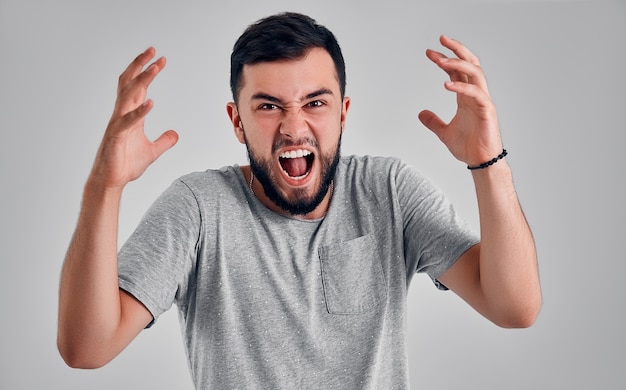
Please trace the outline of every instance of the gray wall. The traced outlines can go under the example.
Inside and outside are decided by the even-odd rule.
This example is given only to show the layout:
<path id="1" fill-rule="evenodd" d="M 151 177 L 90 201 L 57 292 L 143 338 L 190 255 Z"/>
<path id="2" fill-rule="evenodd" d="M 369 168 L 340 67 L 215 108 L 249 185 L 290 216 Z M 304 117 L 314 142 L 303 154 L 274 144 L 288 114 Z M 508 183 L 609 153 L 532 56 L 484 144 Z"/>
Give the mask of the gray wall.
<path id="1" fill-rule="evenodd" d="M 250 22 L 279 10 L 307 12 L 338 35 L 348 64 L 348 93 L 352 99 L 343 153 L 396 155 L 417 166 L 448 193 L 464 216 L 477 228 L 477 214 L 470 174 L 417 119 L 417 112 L 427 107 L 449 119 L 454 109 L 454 97 L 443 89 L 444 75 L 424 57 L 425 48 L 438 46 L 437 38 L 442 32 L 463 41 L 481 58 L 499 114 L 500 122 L 519 194 L 537 240 L 545 304 L 536 325 L 528 330 L 502 330 L 487 322 L 452 294 L 438 292 L 424 276 L 417 277 L 410 292 L 409 331 L 412 384 L 414 388 L 556 389 L 624 388 L 626 352 L 623 281 L 626 268 L 621 242 L 624 238 L 625 197 L 623 164 L 626 49 L 626 1 L 387 1 L 372 2 L 324 0 L 296 3 L 292 1 L 254 2 L 243 0 L 212 5 L 207 1 L 44 1 L 0 0 L 0 35 L 1 225 L 0 293 L 4 301 L 0 318 L 0 389 L 64 388 L 69 389 L 191 388 L 174 308 L 155 327 L 145 332 L 109 366 L 95 371 L 72 370 L 63 365 L 55 346 L 58 279 L 63 257 L 77 218 L 82 188 L 113 105 L 117 76 L 134 56 L 151 44 L 168 57 L 168 65 L 149 92 L 156 104 L 146 126 L 151 136 L 173 127 L 182 136 L 178 144 L 127 189 L 122 206 L 120 240 L 125 239 L 149 204 L 177 175 L 246 161 L 245 149 L 233 137 L 226 115 L 229 52 L 236 38 Z"/>

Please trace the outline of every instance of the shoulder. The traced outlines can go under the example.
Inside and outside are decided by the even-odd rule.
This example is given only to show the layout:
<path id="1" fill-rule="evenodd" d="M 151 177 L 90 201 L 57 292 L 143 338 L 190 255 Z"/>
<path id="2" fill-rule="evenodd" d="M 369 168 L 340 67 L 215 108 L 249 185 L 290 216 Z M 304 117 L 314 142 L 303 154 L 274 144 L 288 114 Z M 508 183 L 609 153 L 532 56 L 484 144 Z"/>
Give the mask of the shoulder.
<path id="1" fill-rule="evenodd" d="M 178 178 L 172 185 L 174 187 L 184 188 L 198 196 L 204 197 L 211 194 L 218 194 L 225 191 L 231 191 L 240 187 L 243 179 L 238 166 L 228 166 L 218 169 L 209 169 L 204 171 L 192 172 Z"/>
<path id="2" fill-rule="evenodd" d="M 238 178 L 238 173 L 239 167 L 235 166 L 226 166 L 219 169 L 210 169 L 203 171 L 192 172 L 178 178 L 177 180 L 190 186 L 203 185 L 210 183 L 216 184 L 237 182 Z"/>
<path id="3" fill-rule="evenodd" d="M 339 173 L 345 175 L 348 181 L 357 178 L 365 180 L 373 180 L 377 182 L 392 182 L 396 183 L 408 180 L 416 182 L 421 182 L 427 180 L 419 171 L 402 159 L 395 157 L 371 156 L 367 155 L 363 156 L 356 156 L 352 155 L 342 157 Z"/>
<path id="4" fill-rule="evenodd" d="M 223 168 L 189 173 L 182 176 L 173 181 L 170 185 L 159 197 L 159 202 L 170 204 L 176 207 L 181 207 L 185 204 L 196 207 L 201 207 L 201 205 L 206 203 L 213 204 L 221 199 L 225 199 L 236 196 L 239 200 L 245 190 L 245 183 L 238 167 L 236 166 L 228 166 Z"/>
<path id="5" fill-rule="evenodd" d="M 398 165 L 402 165 L 406 164 L 400 159 L 395 157 L 384 156 L 358 155 L 349 155 L 347 156 L 342 156 L 341 160 L 341 164 L 347 167 L 354 169 L 361 168 L 359 169 L 376 168 L 392 168 Z"/>
<path id="6" fill-rule="evenodd" d="M 389 206 L 390 202 L 404 207 L 417 204 L 427 200 L 437 203 L 445 195 L 437 185 L 407 162 L 395 157 L 347 156 L 342 159 L 337 175 L 337 189 L 345 191 L 345 197 L 353 201 L 362 202 L 372 201 L 379 204 Z"/>

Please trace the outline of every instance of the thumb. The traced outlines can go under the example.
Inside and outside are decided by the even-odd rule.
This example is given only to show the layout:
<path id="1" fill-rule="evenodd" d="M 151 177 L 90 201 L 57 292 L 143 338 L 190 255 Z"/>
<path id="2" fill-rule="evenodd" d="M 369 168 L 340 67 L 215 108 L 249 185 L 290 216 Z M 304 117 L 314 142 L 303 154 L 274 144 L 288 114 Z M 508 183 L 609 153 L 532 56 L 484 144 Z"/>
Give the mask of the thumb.
<path id="1" fill-rule="evenodd" d="M 177 132 L 173 130 L 168 130 L 159 136 L 153 143 L 153 151 L 155 159 L 161 155 L 176 144 L 179 138 Z"/>
<path id="2" fill-rule="evenodd" d="M 422 124 L 434 133 L 440 138 L 441 138 L 445 129 L 446 124 L 441 118 L 431 111 L 427 110 L 419 112 L 418 117 Z"/>

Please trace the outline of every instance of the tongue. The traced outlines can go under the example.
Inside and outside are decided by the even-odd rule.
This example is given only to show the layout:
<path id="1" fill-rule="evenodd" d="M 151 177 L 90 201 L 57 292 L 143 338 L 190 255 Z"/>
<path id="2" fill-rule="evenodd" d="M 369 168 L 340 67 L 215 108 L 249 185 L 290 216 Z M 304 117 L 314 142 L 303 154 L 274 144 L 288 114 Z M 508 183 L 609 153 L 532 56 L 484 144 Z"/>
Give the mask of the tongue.
<path id="1" fill-rule="evenodd" d="M 301 157 L 299 158 L 295 158 L 281 159 L 281 164 L 283 168 L 288 174 L 289 176 L 294 177 L 298 177 L 306 174 L 307 170 L 307 162 L 305 157 Z"/>

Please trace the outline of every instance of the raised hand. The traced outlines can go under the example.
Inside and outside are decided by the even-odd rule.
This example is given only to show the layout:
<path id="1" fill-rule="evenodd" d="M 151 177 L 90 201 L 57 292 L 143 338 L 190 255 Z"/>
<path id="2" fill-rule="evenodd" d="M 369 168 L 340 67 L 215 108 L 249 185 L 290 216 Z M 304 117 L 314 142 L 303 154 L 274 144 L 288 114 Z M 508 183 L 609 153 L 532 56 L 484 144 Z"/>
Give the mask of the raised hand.
<path id="1" fill-rule="evenodd" d="M 478 58 L 459 42 L 445 36 L 441 36 L 440 41 L 443 46 L 451 50 L 458 58 L 450 58 L 439 52 L 430 49 L 426 51 L 426 56 L 449 75 L 451 81 L 445 82 L 445 88 L 457 94 L 457 110 L 455 115 L 449 123 L 445 123 L 442 119 L 431 111 L 425 110 L 419 113 L 419 119 L 428 128 L 435 133 L 457 159 L 471 166 L 475 166 L 490 160 L 502 152 L 502 145 L 495 106 L 490 98 L 485 77 Z"/>
<path id="2" fill-rule="evenodd" d="M 143 69 L 155 56 L 155 48 L 149 48 L 135 59 L 119 77 L 116 102 L 113 113 L 107 127 L 96 157 L 90 179 L 104 188 L 123 187 L 129 182 L 136 179 L 162 154 L 177 143 L 178 135 L 174 130 L 168 130 L 154 141 L 149 141 L 144 132 L 144 118 L 149 113 L 153 106 L 152 100 L 146 98 L 148 87 L 160 71 L 165 67 L 166 61 L 164 57 L 159 58 Z"/>

